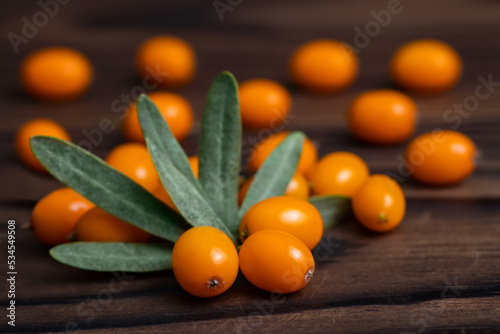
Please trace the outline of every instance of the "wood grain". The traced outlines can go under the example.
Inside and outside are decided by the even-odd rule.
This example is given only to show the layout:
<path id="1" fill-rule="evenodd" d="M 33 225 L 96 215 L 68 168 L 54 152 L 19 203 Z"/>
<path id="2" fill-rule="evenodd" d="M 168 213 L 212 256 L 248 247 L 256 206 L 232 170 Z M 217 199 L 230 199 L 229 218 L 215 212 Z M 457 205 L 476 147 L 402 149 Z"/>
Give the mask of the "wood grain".
<path id="1" fill-rule="evenodd" d="M 435 97 L 415 96 L 420 112 L 418 133 L 454 126 L 443 118 L 444 112 L 474 93 L 480 76 L 500 81 L 500 4 L 495 1 L 400 1 L 404 8 L 360 53 L 361 75 L 352 88 L 336 96 L 314 96 L 298 90 L 288 83 L 286 65 L 288 57 L 296 46 L 310 39 L 320 37 L 336 38 L 352 44 L 356 26 L 362 27 L 373 18 L 369 12 L 387 8 L 387 1 L 244 1 L 220 21 L 210 1 L 103 1 L 68 2 L 16 55 L 5 37 L 0 50 L 0 185 L 0 241 L 5 241 L 6 221 L 15 218 L 19 226 L 17 237 L 17 321 L 14 331 L 2 317 L 0 332 L 59 332 L 79 330 L 90 333 L 122 332 L 127 333 L 193 332 L 204 333 L 363 332 L 498 333 L 500 329 L 500 92 L 495 91 L 457 128 L 474 139 L 482 153 L 476 172 L 461 185 L 440 189 L 424 187 L 406 178 L 400 179 L 408 201 L 408 210 L 403 224 L 393 233 L 382 235 L 369 234 L 351 217 L 337 228 L 327 232 L 315 252 L 317 268 L 313 282 L 298 293 L 284 296 L 272 296 L 253 287 L 240 275 L 229 293 L 203 301 L 180 290 L 171 272 L 130 275 L 87 272 L 64 266 L 51 259 L 47 251 L 24 226 L 29 221 L 32 208 L 38 199 L 61 185 L 52 178 L 32 173 L 19 162 L 13 149 L 13 137 L 19 125 L 33 117 L 49 117 L 61 122 L 69 131 L 75 143 L 85 139 L 82 130 L 95 128 L 102 117 L 110 118 L 117 128 L 92 149 L 101 157 L 122 141 L 119 115 L 112 110 L 111 103 L 142 83 L 135 77 L 133 62 L 135 49 L 142 40 L 157 33 L 176 34 L 189 40 L 197 51 L 199 70 L 193 82 L 181 92 L 192 104 L 198 119 L 193 132 L 183 145 L 190 154 L 196 151 L 200 117 L 208 87 L 218 72 L 230 69 L 240 81 L 255 77 L 266 77 L 284 82 L 293 93 L 293 114 L 286 128 L 304 130 L 317 145 L 321 155 L 338 149 L 351 151 L 365 158 L 373 172 L 391 172 L 397 175 L 404 144 L 394 147 L 373 147 L 353 141 L 346 128 L 345 113 L 353 97 L 363 90 L 391 86 L 386 72 L 390 55 L 404 41 L 421 37 L 438 38 L 451 43 L 462 55 L 465 65 L 461 82 L 447 94 Z M 20 61 L 33 50 L 53 44 L 74 46 L 89 56 L 95 68 L 95 81 L 89 92 L 78 101 L 55 105 L 39 103 L 26 96 L 18 86 L 17 72 Z M 23 16 L 30 17 L 41 8 L 34 2 L 9 2 L 1 5 L 0 27 L 4 36 L 11 31 L 19 33 Z M 246 157 L 256 138 L 260 138 L 264 133 L 246 131 L 243 151 Z M 7 307 L 6 295 L 2 293 L 0 306 Z M 122 279 L 122 286 L 116 284 L 116 275 Z"/>

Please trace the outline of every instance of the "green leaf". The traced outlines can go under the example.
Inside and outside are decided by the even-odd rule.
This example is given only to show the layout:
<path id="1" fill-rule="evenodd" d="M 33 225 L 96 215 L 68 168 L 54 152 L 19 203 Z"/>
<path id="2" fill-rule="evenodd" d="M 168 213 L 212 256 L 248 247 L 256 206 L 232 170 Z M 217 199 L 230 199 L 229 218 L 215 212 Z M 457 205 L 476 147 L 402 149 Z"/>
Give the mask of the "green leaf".
<path id="1" fill-rule="evenodd" d="M 50 254 L 53 258 L 62 263 L 70 266 L 82 269 L 105 272 L 119 271 L 134 272 L 146 272 L 166 270 L 172 268 L 171 261 L 171 255 L 172 249 L 168 245 L 162 244 L 146 243 L 98 242 L 74 242 L 56 246 L 50 250 Z"/>
<path id="2" fill-rule="evenodd" d="M 146 143 L 154 143 L 163 153 L 168 155 L 176 169 L 178 169 L 185 177 L 189 183 L 198 188 L 202 189 L 200 184 L 194 175 L 189 163 L 187 156 L 177 140 L 173 135 L 167 123 L 155 104 L 146 95 L 142 94 L 137 101 L 137 108 L 139 121 L 143 132 Z M 167 192 L 170 195 L 169 189 Z"/>
<path id="3" fill-rule="evenodd" d="M 349 197 L 341 196 L 335 196 L 328 195 L 324 196 L 317 196 L 311 197 L 307 200 L 316 207 L 320 213 L 323 219 L 324 228 L 327 229 L 331 228 L 339 224 L 339 222 L 343 220 L 351 210 L 350 199 Z"/>
<path id="4" fill-rule="evenodd" d="M 237 218 L 238 203 L 237 199 L 238 193 L 238 179 L 241 166 L 241 154 L 242 128 L 239 107 L 237 82 L 232 74 L 228 72 L 222 72 L 215 80 L 208 95 L 201 125 L 200 144 L 198 152 L 199 160 L 199 181 L 205 190 L 210 195 L 209 200 L 214 210 L 231 231 L 236 232 L 239 226 Z"/>
<path id="5" fill-rule="evenodd" d="M 71 143 L 53 137 L 41 136 L 35 136 L 30 139 L 31 148 L 38 159 L 47 170 L 58 179 L 85 197 L 104 210 L 119 218 L 128 222 L 154 235 L 174 242 L 185 231 L 181 228 L 183 220 L 178 214 L 139 185 L 120 172 L 108 165 L 102 160 L 89 152 Z"/>
<path id="6" fill-rule="evenodd" d="M 255 204 L 263 200 L 271 197 L 283 195 L 288 185 L 296 170 L 302 151 L 303 143 L 305 139 L 305 135 L 300 132 L 293 132 L 287 136 L 285 140 L 269 155 L 255 175 L 239 211 L 238 216 L 240 221 L 249 208 Z"/>
<path id="7" fill-rule="evenodd" d="M 169 189 L 169 194 L 174 204 L 188 222 L 193 226 L 211 226 L 217 228 L 225 233 L 236 243 L 236 239 L 234 235 L 222 221 L 212 208 L 203 189 L 193 186 L 188 179 L 175 165 L 169 155 L 161 151 L 154 143 L 147 140 L 148 147 L 154 163 L 162 182 L 166 189 Z"/>

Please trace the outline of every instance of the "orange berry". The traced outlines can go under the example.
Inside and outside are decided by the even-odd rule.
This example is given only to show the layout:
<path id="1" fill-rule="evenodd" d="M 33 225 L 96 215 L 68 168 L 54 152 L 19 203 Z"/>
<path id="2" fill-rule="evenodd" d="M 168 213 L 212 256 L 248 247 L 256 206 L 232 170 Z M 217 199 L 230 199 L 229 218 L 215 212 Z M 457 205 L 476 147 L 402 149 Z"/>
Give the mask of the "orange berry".
<path id="1" fill-rule="evenodd" d="M 156 189 L 161 183 L 153 162 L 145 145 L 138 143 L 125 143 L 114 148 L 108 155 L 105 160 L 108 164 L 124 174 L 149 191 Z"/>
<path id="2" fill-rule="evenodd" d="M 161 92 L 154 92 L 147 95 L 157 107 L 168 124 L 175 138 L 180 141 L 188 135 L 193 123 L 193 113 L 190 104 L 181 96 L 173 93 Z M 137 114 L 136 103 L 132 104 L 126 117 L 123 123 L 125 137 L 129 140 L 139 142 L 145 143 L 142 131 Z"/>
<path id="3" fill-rule="evenodd" d="M 285 139 L 289 132 L 279 132 L 281 133 L 276 133 L 264 139 L 255 146 L 252 151 L 249 158 L 249 168 L 255 172 L 263 164 L 266 159 L 279 144 Z M 305 174 L 313 167 L 317 159 L 317 152 L 316 148 L 310 139 L 306 138 L 303 144 L 303 149 L 297 168 L 297 172 Z"/>
<path id="4" fill-rule="evenodd" d="M 94 204 L 70 188 L 61 188 L 50 193 L 41 199 L 34 208 L 31 220 L 35 235 L 43 243 L 50 246 L 55 246 L 69 241 L 69 238 L 79 218 L 84 214 L 95 206 Z"/>
<path id="5" fill-rule="evenodd" d="M 79 241 L 110 242 L 133 242 L 142 243 L 148 241 L 150 236 L 147 232 L 125 221 L 120 219 L 97 207 L 85 213 L 78 221 L 75 228 L 75 235 Z"/>
<path id="6" fill-rule="evenodd" d="M 306 200 L 309 196 L 309 186 L 307 181 L 304 176 L 300 173 L 295 173 L 289 183 L 285 191 L 284 196 L 293 197 Z M 253 175 L 243 183 L 240 189 L 238 198 L 240 206 L 241 205 L 249 189 L 252 182 L 253 182 L 254 177 Z"/>
<path id="7" fill-rule="evenodd" d="M 461 75 L 462 61 L 456 50 L 449 45 L 441 41 L 426 39 L 412 41 L 401 46 L 392 57 L 390 66 L 390 70 L 392 78 L 396 83 L 406 89 L 422 93 L 438 93 L 448 89 L 456 83 Z"/>
<path id="8" fill-rule="evenodd" d="M 371 175 L 367 180 L 352 198 L 352 207 L 355 215 L 359 222 L 367 228 L 373 231 L 380 232 L 386 232 L 392 230 L 398 226 L 404 217 L 405 211 L 405 197 L 403 192 L 397 182 L 385 175 L 379 174 Z"/>
<path id="9" fill-rule="evenodd" d="M 293 54 L 290 61 L 289 68 L 290 75 L 293 81 L 298 85 L 315 92 L 332 93 L 345 89 L 353 83 L 358 73 L 358 59 L 350 47 L 345 44 L 335 40 L 328 40 L 315 40 L 307 43 L 299 47 Z"/>
<path id="10" fill-rule="evenodd" d="M 323 223 L 321 215 L 314 205 L 305 200 L 301 199 L 283 196 L 279 196 L 266 199 L 252 206 L 243 217 L 239 229 L 239 234 L 243 243 L 247 237 L 261 230 L 276 230 L 288 233 L 298 238 L 311 250 L 318 244 L 323 234 Z"/>
<path id="11" fill-rule="evenodd" d="M 152 193 L 155 197 L 159 199 L 169 206 L 171 208 L 177 212 L 179 212 L 172 200 L 170 196 L 167 192 L 162 184 L 160 184 Z M 196 178 L 198 178 L 198 165 L 199 165 L 197 156 L 192 156 L 190 157 L 189 158 L 189 163 L 191 167 Z"/>
<path id="12" fill-rule="evenodd" d="M 431 185 L 440 186 L 449 185 L 460 182 L 470 175 L 473 171 L 475 167 L 475 160 L 477 156 L 477 150 L 475 145 L 470 138 L 461 133 L 448 130 L 422 134 L 414 139 L 407 147 L 405 157 L 407 167 L 413 178 L 421 182 Z"/>
<path id="13" fill-rule="evenodd" d="M 235 246 L 229 237 L 218 229 L 207 226 L 198 226 L 190 229 L 181 235 L 174 245 L 172 253 L 172 264 L 173 272 L 177 281 L 186 292 L 198 297 L 212 297 L 221 294 L 231 287 L 237 277 L 239 264 L 238 253 Z"/>
<path id="14" fill-rule="evenodd" d="M 327 155 L 320 159 L 309 175 L 309 180 L 312 184 L 312 192 L 316 195 L 339 195 L 351 197 L 356 193 L 369 176 L 369 169 L 365 162 L 358 156 L 349 152 L 335 152 Z"/>
<path id="15" fill-rule="evenodd" d="M 376 144 L 396 144 L 404 141 L 409 138 L 414 131 L 415 127 L 417 112 L 417 107 L 413 100 L 406 95 L 394 90 L 385 89 L 364 92 L 357 97 L 351 105 L 348 114 L 348 122 L 350 131 L 358 138 L 364 141 Z"/>
<path id="16" fill-rule="evenodd" d="M 259 288 L 270 292 L 281 293 L 289 293 L 297 291 L 301 289 L 309 282 L 313 275 L 315 266 L 314 259 L 311 252 L 304 243 L 297 238 L 287 233 L 273 230 L 263 230 L 255 233 L 248 237 L 241 247 L 239 255 L 240 268 L 245 277 L 254 285 Z"/>
<path id="17" fill-rule="evenodd" d="M 192 80 L 196 70 L 196 63 L 194 51 L 190 45 L 185 41 L 177 37 L 165 35 L 153 37 L 147 40 L 139 47 L 136 57 L 136 64 L 139 75 L 143 77 L 149 77 L 153 79 L 161 86 L 169 88 L 183 86 Z"/>
<path id="18" fill-rule="evenodd" d="M 243 125 L 252 128 L 275 128 L 283 123 L 290 111 L 291 97 L 289 93 L 285 87 L 275 81 L 264 79 L 254 79 L 243 82 L 240 86 L 239 91 L 240 110 Z"/>
<path id="19" fill-rule="evenodd" d="M 39 135 L 51 136 L 65 140 L 70 141 L 70 136 L 62 126 L 52 120 L 39 118 L 41 119 L 34 119 L 22 125 L 17 132 L 15 140 L 16 151 L 18 156 L 25 165 L 38 172 L 48 172 L 38 160 L 32 152 L 29 140 L 32 136 Z"/>
<path id="20" fill-rule="evenodd" d="M 93 72 L 92 67 L 88 59 L 81 53 L 73 49 L 61 47 L 51 47 L 39 50 L 33 53 L 26 58 L 21 65 L 20 76 L 21 82 L 25 90 L 29 93 L 38 98 L 46 100 L 57 101 L 65 100 L 77 97 L 87 90 L 92 80 Z"/>

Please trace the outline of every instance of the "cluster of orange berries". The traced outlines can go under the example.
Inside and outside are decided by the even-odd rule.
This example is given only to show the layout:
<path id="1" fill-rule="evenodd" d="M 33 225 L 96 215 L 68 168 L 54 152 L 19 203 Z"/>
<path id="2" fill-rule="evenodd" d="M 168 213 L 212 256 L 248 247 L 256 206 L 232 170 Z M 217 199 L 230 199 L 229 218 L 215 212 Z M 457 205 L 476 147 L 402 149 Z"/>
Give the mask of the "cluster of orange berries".
<path id="1" fill-rule="evenodd" d="M 239 232 L 242 245 L 239 254 L 234 244 L 223 232 L 211 227 L 196 227 L 185 232 L 175 244 L 172 256 L 174 274 L 182 287 L 194 295 L 203 297 L 217 295 L 227 290 L 233 283 L 240 268 L 245 277 L 256 286 L 267 291 L 294 292 L 305 286 L 313 275 L 315 264 L 311 251 L 319 242 L 323 234 L 323 222 L 318 210 L 306 200 L 311 196 L 334 195 L 350 197 L 355 216 L 361 224 L 373 231 L 386 232 L 397 227 L 405 215 L 405 197 L 399 185 L 388 176 L 370 173 L 367 164 L 357 155 L 347 152 L 330 153 L 318 160 L 318 153 L 312 141 L 306 138 L 296 172 L 283 196 L 266 199 L 251 207 L 242 219 Z M 62 187 L 41 199 L 34 209 L 32 221 L 36 236 L 47 245 L 56 245 L 74 239 L 82 241 L 146 242 L 151 238 L 148 233 L 105 212 L 71 189 Z M 354 99 L 348 112 L 348 126 L 353 135 L 366 142 L 382 145 L 402 143 L 415 132 L 417 109 L 415 102 L 407 95 L 394 90 L 384 89 L 365 92 Z M 473 142 L 462 134 L 452 131 L 438 131 L 416 137 L 407 147 L 406 158 L 407 167 L 416 180 L 433 185 L 446 185 L 459 182 L 469 175 L 474 168 L 476 149 Z M 65 48 L 48 48 L 31 54 L 22 64 L 21 81 L 27 92 L 43 100 L 60 101 L 74 98 L 86 91 L 92 80 L 92 66 L 86 57 L 77 51 Z M 454 49 L 442 42 L 430 40 L 417 40 L 404 45 L 392 56 L 390 72 L 395 83 L 409 91 L 430 94 L 447 90 L 459 79 L 462 61 Z M 346 44 L 332 40 L 316 40 L 299 47 L 291 57 L 289 64 L 290 77 L 299 86 L 316 93 L 335 93 L 347 88 L 354 82 L 358 73 L 358 58 Z M 136 59 L 139 75 L 146 76 L 151 70 L 156 71 L 159 87 L 174 88 L 187 84 L 196 73 L 196 57 L 190 45 L 181 39 L 170 36 L 159 36 L 147 40 L 138 50 Z M 138 183 L 172 208 L 177 210 L 161 183 L 144 142 L 137 115 L 136 105 L 132 104 L 123 123 L 124 136 L 130 141 L 113 149 L 105 159 L 107 163 Z M 253 79 L 242 83 L 239 88 L 240 111 L 243 125 L 253 129 L 272 128 L 283 123 L 291 109 L 291 95 L 282 84 L 266 79 Z M 160 111 L 177 139 L 182 140 L 190 133 L 194 118 L 190 103 L 177 93 L 159 91 L 148 94 Z M 29 148 L 29 137 L 36 135 L 47 135 L 70 140 L 68 133 L 58 123 L 45 119 L 37 119 L 24 124 L 17 133 L 16 144 L 18 155 L 25 164 L 37 171 L 46 172 Z M 255 146 L 249 158 L 249 170 L 256 172 L 268 156 L 287 137 L 285 131 L 267 137 Z M 253 175 L 241 185 L 238 200 L 242 203 L 253 179 Z M 198 177 L 198 159 L 195 155 L 188 160 L 194 173 Z"/>

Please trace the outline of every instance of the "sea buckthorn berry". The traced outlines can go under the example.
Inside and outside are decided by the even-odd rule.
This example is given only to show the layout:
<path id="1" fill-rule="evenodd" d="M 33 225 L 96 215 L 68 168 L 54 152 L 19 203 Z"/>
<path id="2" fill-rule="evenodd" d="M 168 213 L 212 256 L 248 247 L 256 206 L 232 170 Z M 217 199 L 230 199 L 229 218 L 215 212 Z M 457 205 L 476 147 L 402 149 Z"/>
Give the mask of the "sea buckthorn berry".
<path id="1" fill-rule="evenodd" d="M 135 242 L 140 243 L 147 242 L 150 237 L 149 233 L 125 221 L 120 219 L 97 207 L 85 213 L 78 221 L 75 228 L 75 234 L 78 241 L 109 242 Z"/>
<path id="2" fill-rule="evenodd" d="M 475 145 L 471 139 L 459 132 L 447 130 L 423 134 L 415 138 L 407 147 L 405 157 L 407 167 L 413 178 L 423 183 L 436 186 L 442 186 L 454 184 L 462 181 L 472 173 L 475 167 L 475 162 L 478 153 Z"/>
<path id="3" fill-rule="evenodd" d="M 36 97 L 44 100 L 57 101 L 67 100 L 79 96 L 86 91 L 92 80 L 93 72 L 92 67 L 88 59 L 81 53 L 73 49 L 61 47 L 51 47 L 39 50 L 28 56 L 22 63 L 20 75 L 22 85 L 26 91 Z"/>
<path id="4" fill-rule="evenodd" d="M 417 110 L 416 105 L 412 99 L 406 95 L 397 91 L 389 89 L 383 89 L 364 92 L 357 97 L 351 105 L 348 114 L 348 123 L 350 131 L 358 138 L 366 142 L 385 145 L 388 144 L 396 144 L 404 141 L 409 138 L 415 129 Z"/>
<path id="5" fill-rule="evenodd" d="M 18 156 L 25 165 L 36 171 L 46 173 L 47 171 L 32 152 L 29 140 L 32 136 L 41 135 L 50 136 L 69 141 L 71 140 L 69 135 L 63 127 L 54 121 L 47 119 L 33 119 L 20 127 L 16 135 L 15 141 L 16 151 Z"/>
<path id="6" fill-rule="evenodd" d="M 79 218 L 88 211 L 95 207 L 94 204 L 70 188 L 62 188 L 54 191 L 44 197 L 38 202 L 34 208 L 31 220 L 35 235 L 42 242 L 47 245 L 52 246 L 68 242 L 72 232 Z"/>
<path id="7" fill-rule="evenodd" d="M 314 205 L 305 200 L 291 197 L 281 196 L 266 199 L 252 206 L 244 216 L 241 222 L 239 230 L 240 239 L 244 242 L 247 237 L 261 230 L 276 230 L 288 233 L 298 238 L 311 250 L 318 244 L 323 234 L 323 223 L 321 215 Z"/>
<path id="8" fill-rule="evenodd" d="M 355 215 L 358 221 L 367 228 L 373 231 L 380 232 L 386 232 L 392 230 L 398 226 L 404 217 L 405 211 L 405 197 L 403 191 L 396 181 L 385 175 L 379 174 L 371 175 L 367 180 L 352 198 L 352 207 Z"/>
<path id="9" fill-rule="evenodd" d="M 273 128 L 282 124 L 289 113 L 291 104 L 291 96 L 285 87 L 275 81 L 264 79 L 254 79 L 243 82 L 240 86 L 239 91 L 240 110 L 243 125 L 250 128 Z"/>
<path id="10" fill-rule="evenodd" d="M 126 143 L 118 146 L 113 149 L 106 158 L 107 163 L 139 184 L 149 191 L 156 189 L 161 183 L 153 162 L 145 145 L 138 143 Z"/>
<path id="11" fill-rule="evenodd" d="M 257 144 L 253 149 L 248 160 L 250 169 L 255 172 L 263 164 L 266 159 L 279 144 L 285 139 L 289 132 L 279 132 L 281 133 L 276 133 L 266 138 Z M 307 174 L 315 164 L 317 159 L 317 152 L 316 148 L 310 139 L 306 138 L 303 144 L 303 150 L 297 167 L 297 171 L 303 174 Z"/>
<path id="12" fill-rule="evenodd" d="M 139 47 L 136 57 L 136 64 L 139 75 L 144 78 L 150 78 L 161 86 L 169 88 L 183 86 L 192 80 L 196 70 L 196 65 L 195 54 L 192 48 L 186 41 L 174 36 L 163 35 L 153 37 L 147 40 Z"/>
<path id="13" fill-rule="evenodd" d="M 297 291 L 303 288 L 310 280 L 313 276 L 315 265 L 313 256 L 311 252 L 304 243 L 297 238 L 287 233 L 273 230 L 263 230 L 255 233 L 248 237 L 241 247 L 239 255 L 240 264 L 240 268 L 245 277 L 254 285 L 259 288 L 270 292 L 281 293 L 289 293 Z"/>
<path id="14" fill-rule="evenodd" d="M 289 66 L 289 70 L 291 78 L 296 84 L 314 92 L 327 93 L 337 92 L 346 88 L 354 82 L 358 72 L 358 58 L 351 48 L 344 43 L 334 40 L 314 40 L 299 47 L 294 53 L 291 58 Z"/>
<path id="15" fill-rule="evenodd" d="M 152 192 L 154 196 L 162 201 L 169 206 L 169 207 L 178 212 L 178 210 L 167 192 L 162 184 L 161 184 Z M 191 167 L 196 178 L 198 178 L 198 167 L 199 163 L 198 158 L 197 156 L 193 156 L 189 157 L 189 163 Z"/>
<path id="16" fill-rule="evenodd" d="M 308 176 L 312 186 L 312 192 L 316 195 L 341 195 L 350 197 L 354 195 L 366 180 L 369 175 L 369 169 L 365 162 L 358 156 L 349 152 L 335 152 L 327 155 L 320 159 Z"/>
<path id="17" fill-rule="evenodd" d="M 221 231 L 215 228 L 207 226 L 198 226 L 190 229 L 181 235 L 174 245 L 172 253 L 172 264 L 173 272 L 177 281 L 186 292 L 198 297 L 211 297 L 219 295 L 229 289 L 232 285 L 237 277 L 239 264 L 238 253 L 235 246 L 229 237 Z"/>
<path id="18" fill-rule="evenodd" d="M 309 187 L 308 182 L 304 176 L 300 173 L 295 173 L 289 183 L 285 191 L 284 196 L 293 197 L 306 200 L 309 196 Z M 238 199 L 240 205 L 244 200 L 252 182 L 253 182 L 254 177 L 253 175 L 243 183 L 240 189 Z"/>
<path id="19" fill-rule="evenodd" d="M 188 135 L 193 123 L 193 113 L 190 104 L 181 96 L 173 93 L 161 92 L 154 92 L 147 95 L 157 107 L 167 123 L 175 138 L 180 141 Z M 145 141 L 139 121 L 137 112 L 136 103 L 132 104 L 126 117 L 123 123 L 123 128 L 125 136 L 128 140 L 132 141 L 145 143 Z"/>
<path id="20" fill-rule="evenodd" d="M 462 61 L 456 50 L 449 45 L 441 41 L 426 39 L 412 41 L 400 47 L 392 57 L 390 67 L 391 76 L 397 84 L 406 89 L 422 93 L 438 93 L 448 89 L 456 83 L 461 75 Z"/>

